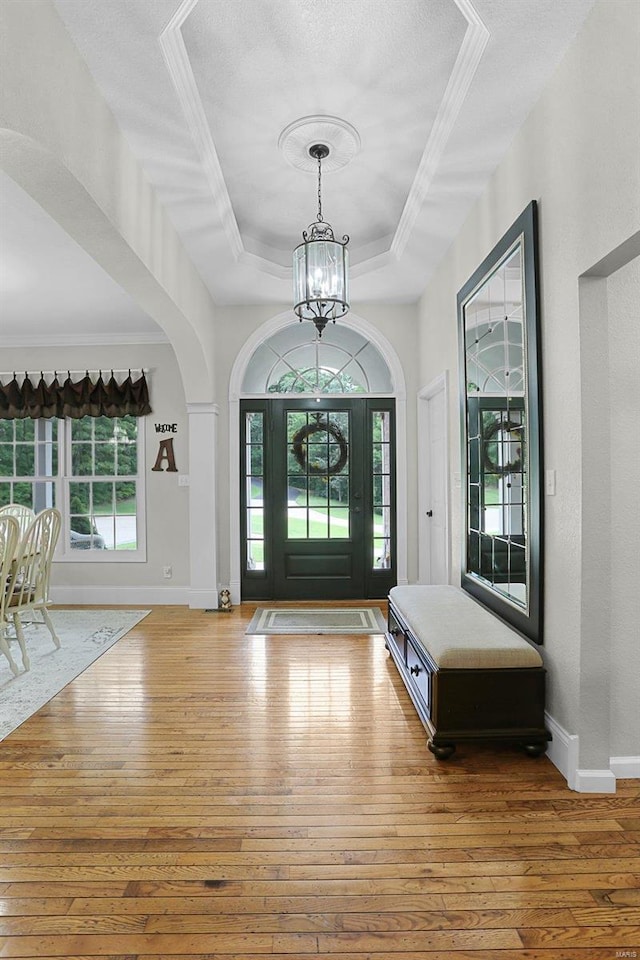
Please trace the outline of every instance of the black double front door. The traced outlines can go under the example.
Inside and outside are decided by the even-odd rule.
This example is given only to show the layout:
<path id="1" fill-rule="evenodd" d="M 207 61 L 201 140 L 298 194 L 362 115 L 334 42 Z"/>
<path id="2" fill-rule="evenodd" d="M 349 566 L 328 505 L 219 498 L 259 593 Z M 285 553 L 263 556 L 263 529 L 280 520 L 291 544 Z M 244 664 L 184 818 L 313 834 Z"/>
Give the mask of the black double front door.
<path id="1" fill-rule="evenodd" d="M 280 399 L 242 402 L 243 564 L 242 591 L 243 599 L 335 599 L 384 597 L 395 581 L 393 401 L 325 397 L 318 399 Z"/>

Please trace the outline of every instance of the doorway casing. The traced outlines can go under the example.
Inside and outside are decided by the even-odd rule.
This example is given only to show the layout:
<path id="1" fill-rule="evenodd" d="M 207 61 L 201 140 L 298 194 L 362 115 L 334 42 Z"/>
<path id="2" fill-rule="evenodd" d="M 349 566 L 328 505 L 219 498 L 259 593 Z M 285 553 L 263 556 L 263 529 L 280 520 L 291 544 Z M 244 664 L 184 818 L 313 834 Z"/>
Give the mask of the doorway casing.
<path id="1" fill-rule="evenodd" d="M 230 546 L 230 587 L 233 603 L 241 602 L 240 509 L 240 400 L 245 397 L 242 390 L 246 369 L 256 349 L 278 331 L 292 323 L 291 311 L 287 310 L 261 325 L 246 341 L 237 356 L 231 372 L 229 390 L 229 464 Z M 404 373 L 400 360 L 393 346 L 377 328 L 362 317 L 350 312 L 340 323 L 357 331 L 374 345 L 387 362 L 393 387 L 392 395 L 396 402 L 396 520 L 397 542 L 397 584 L 406 584 L 408 580 L 407 568 L 408 564 L 407 479 L 406 469 L 407 457 L 406 389 Z"/>

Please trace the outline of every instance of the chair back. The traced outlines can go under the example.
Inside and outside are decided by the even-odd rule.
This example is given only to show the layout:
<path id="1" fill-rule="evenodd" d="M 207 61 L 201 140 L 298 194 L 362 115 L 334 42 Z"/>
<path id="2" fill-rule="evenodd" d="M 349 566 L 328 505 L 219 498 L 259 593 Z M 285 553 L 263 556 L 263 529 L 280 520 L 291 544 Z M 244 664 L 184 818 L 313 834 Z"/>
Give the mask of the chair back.
<path id="1" fill-rule="evenodd" d="M 13 609 L 47 603 L 52 559 L 61 528 L 61 513 L 55 508 L 48 508 L 37 514 L 23 535 L 18 547 L 9 603 Z"/>
<path id="2" fill-rule="evenodd" d="M 28 527 L 35 517 L 35 512 L 29 507 L 21 504 L 11 503 L 4 506 L 0 507 L 0 516 L 7 515 L 14 516 L 19 525 L 20 535 L 23 535 Z"/>
<path id="3" fill-rule="evenodd" d="M 9 582 L 20 536 L 20 528 L 16 518 L 8 513 L 0 513 L 0 631 L 5 621 L 5 611 L 10 595 L 10 586 Z"/>

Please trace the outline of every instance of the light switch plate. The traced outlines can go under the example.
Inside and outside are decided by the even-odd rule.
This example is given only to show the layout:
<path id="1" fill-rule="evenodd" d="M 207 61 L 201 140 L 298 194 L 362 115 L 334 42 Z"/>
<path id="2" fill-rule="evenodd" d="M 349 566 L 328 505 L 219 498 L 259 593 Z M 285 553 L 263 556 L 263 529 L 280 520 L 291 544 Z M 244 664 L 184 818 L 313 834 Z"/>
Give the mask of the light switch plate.
<path id="1" fill-rule="evenodd" d="M 546 495 L 551 496 L 555 495 L 556 491 L 556 471 L 553 469 L 546 469 L 545 472 L 545 491 Z"/>

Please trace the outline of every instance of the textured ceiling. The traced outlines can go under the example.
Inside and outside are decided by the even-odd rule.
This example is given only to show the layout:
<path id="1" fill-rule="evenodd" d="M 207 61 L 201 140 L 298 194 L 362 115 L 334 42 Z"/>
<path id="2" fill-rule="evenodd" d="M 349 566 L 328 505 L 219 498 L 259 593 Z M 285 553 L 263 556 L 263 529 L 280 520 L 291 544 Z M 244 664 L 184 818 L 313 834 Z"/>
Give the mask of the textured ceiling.
<path id="1" fill-rule="evenodd" d="M 277 146 L 282 129 L 302 117 L 331 115 L 349 122 L 358 132 L 361 146 L 349 164 L 323 177 L 323 210 L 338 234 L 349 233 L 352 264 L 352 301 L 410 302 L 417 299 L 592 6 L 591 0 L 357 0 L 53 0 L 57 10 L 217 304 L 290 302 L 290 253 L 317 212 L 315 176 L 292 166 Z M 22 307 L 13 299 L 8 324 L 28 314 L 28 292 L 23 290 Z M 43 231 L 31 255 L 47 256 Z"/>

